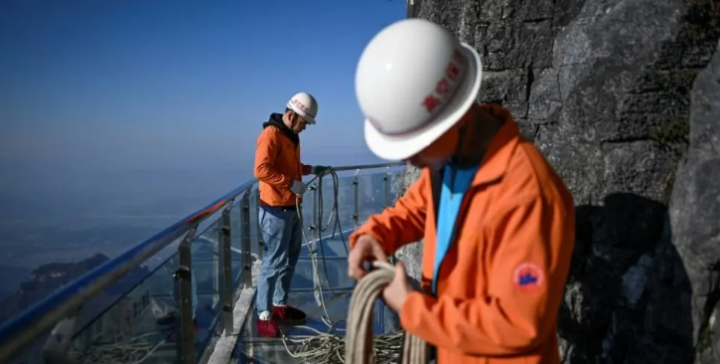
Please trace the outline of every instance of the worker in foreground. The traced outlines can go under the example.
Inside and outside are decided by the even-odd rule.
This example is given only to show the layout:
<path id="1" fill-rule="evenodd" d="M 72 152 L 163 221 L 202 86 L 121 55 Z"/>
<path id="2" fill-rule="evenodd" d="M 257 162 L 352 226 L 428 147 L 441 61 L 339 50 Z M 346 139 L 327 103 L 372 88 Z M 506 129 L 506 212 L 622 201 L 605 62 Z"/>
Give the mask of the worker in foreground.
<path id="1" fill-rule="evenodd" d="M 324 173 L 329 167 L 305 165 L 301 163 L 299 134 L 309 125 L 314 125 L 318 110 L 318 103 L 312 95 L 302 92 L 293 96 L 288 103 L 284 112 L 271 114 L 269 120 L 263 124 L 263 130 L 257 140 L 254 169 L 254 177 L 259 180 L 260 199 L 258 219 L 264 244 L 264 251 L 261 270 L 258 278 L 256 306 L 258 311 L 257 332 L 260 337 L 276 337 L 280 335 L 279 323 L 286 324 L 300 324 L 307 318 L 305 313 L 287 304 L 289 288 L 302 247 L 302 225 L 297 208 L 297 200 L 308 188 L 302 181 L 303 175 Z"/>
<path id="2" fill-rule="evenodd" d="M 397 263 L 395 279 L 382 293 L 387 305 L 399 313 L 403 329 L 431 345 L 431 357 L 441 364 L 494 363 L 559 364 L 556 324 L 574 244 L 574 200 L 563 182 L 539 151 L 519 134 L 518 126 L 509 113 L 499 105 L 477 103 L 483 71 L 478 53 L 440 26 L 422 19 L 407 19 L 392 24 L 376 35 L 363 51 L 356 71 L 356 92 L 360 107 L 366 118 L 364 128 L 365 139 L 372 152 L 385 160 L 405 160 L 422 169 L 421 176 L 391 208 L 373 216 L 350 237 L 349 276 L 359 280 L 367 273 L 364 263 L 375 260 L 385 261 L 402 245 L 423 240 L 422 291 L 414 290 L 408 283 L 403 263 Z"/>

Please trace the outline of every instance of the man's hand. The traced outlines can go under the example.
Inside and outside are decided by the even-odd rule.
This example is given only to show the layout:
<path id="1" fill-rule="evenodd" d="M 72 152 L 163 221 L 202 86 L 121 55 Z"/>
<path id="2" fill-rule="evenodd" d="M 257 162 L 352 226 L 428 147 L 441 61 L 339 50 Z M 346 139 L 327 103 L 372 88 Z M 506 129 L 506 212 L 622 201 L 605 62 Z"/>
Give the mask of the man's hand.
<path id="1" fill-rule="evenodd" d="M 290 188 L 292 192 L 299 196 L 301 196 L 306 192 L 308 188 L 306 184 L 299 180 L 294 180 Z"/>
<path id="2" fill-rule="evenodd" d="M 375 238 L 370 235 L 361 235 L 358 239 L 355 245 L 349 253 L 348 260 L 348 275 L 352 278 L 359 280 L 367 274 L 367 270 L 363 266 L 364 262 L 381 261 L 386 262 L 388 259 L 379 242 Z"/>
<path id="3" fill-rule="evenodd" d="M 404 265 L 400 260 L 395 266 L 395 276 L 393 280 L 383 291 L 383 298 L 386 305 L 396 312 L 400 311 L 408 296 L 413 290 L 407 279 L 406 272 Z"/>
<path id="4" fill-rule="evenodd" d="M 317 165 L 319 166 L 314 166 L 312 169 L 312 173 L 316 175 L 322 175 L 328 172 L 332 171 L 332 167 L 326 166 L 321 166 Z"/>

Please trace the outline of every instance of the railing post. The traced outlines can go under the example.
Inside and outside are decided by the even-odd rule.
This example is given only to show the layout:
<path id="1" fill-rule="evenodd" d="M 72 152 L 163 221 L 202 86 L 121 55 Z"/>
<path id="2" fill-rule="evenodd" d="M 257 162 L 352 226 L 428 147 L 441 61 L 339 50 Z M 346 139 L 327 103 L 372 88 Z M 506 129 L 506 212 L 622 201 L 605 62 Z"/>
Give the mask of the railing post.
<path id="1" fill-rule="evenodd" d="M 313 251 L 316 251 L 318 242 L 323 229 L 320 213 L 320 209 L 324 207 L 324 206 L 319 205 L 323 202 L 320 200 L 322 184 L 322 176 L 320 176 L 317 181 L 313 186 L 313 224 L 315 228 L 313 232 L 313 238 L 312 245 Z"/>
<path id="2" fill-rule="evenodd" d="M 390 206 L 391 205 L 390 198 L 390 193 L 391 175 L 389 172 L 389 167 L 386 167 L 385 174 L 384 172 L 383 179 L 383 191 L 384 207 L 386 208 Z"/>
<path id="3" fill-rule="evenodd" d="M 354 178 L 352 183 L 354 187 L 354 201 L 353 216 L 352 216 L 354 223 L 354 229 L 357 229 L 359 225 L 359 175 L 360 169 L 357 169 L 354 175 Z"/>
<path id="4" fill-rule="evenodd" d="M 220 292 L 222 309 L 222 318 L 225 334 L 230 334 L 234 331 L 233 324 L 233 298 L 232 285 L 233 281 L 232 272 L 231 245 L 231 212 L 234 201 L 230 200 L 222 212 L 222 223 L 220 231 L 220 237 L 219 241 L 220 249 L 220 270 L 219 275 L 221 282 Z"/>
<path id="5" fill-rule="evenodd" d="M 310 223 L 307 228 L 311 234 L 310 235 L 314 240 L 317 235 L 319 227 L 316 225 L 317 213 L 317 195 L 316 186 L 314 183 L 308 186 L 308 191 L 312 193 L 312 215 L 310 219 Z M 307 244 L 307 248 L 311 254 L 314 250 L 311 245 L 311 241 L 303 241 Z M 302 219 L 301 223 L 304 225 L 306 220 L 305 216 L 301 212 Z M 304 197 L 303 204 L 298 208 L 302 209 L 304 204 L 308 201 Z M 307 196 L 307 193 L 304 195 Z M 304 240 L 308 238 L 304 238 Z"/>
<path id="6" fill-rule="evenodd" d="M 242 289 L 252 288 L 252 267 L 251 244 L 250 221 L 250 198 L 251 189 L 249 189 L 243 193 L 241 201 L 242 219 L 241 218 L 242 232 L 242 240 L 241 240 L 243 268 L 242 277 Z"/>
<path id="7" fill-rule="evenodd" d="M 56 324 L 46 341 L 43 347 L 42 352 L 43 364 L 65 364 L 74 362 L 68 355 L 72 342 L 72 338 L 75 330 L 76 320 L 76 314 L 71 317 L 66 317 Z"/>
<path id="8" fill-rule="evenodd" d="M 385 167 L 385 171 L 383 175 L 383 194 L 384 208 L 390 207 L 391 203 L 390 198 L 391 176 L 389 172 L 389 167 Z M 390 261 L 393 265 L 397 263 L 397 258 L 394 252 L 390 257 Z"/>
<path id="9" fill-rule="evenodd" d="M 263 239 L 263 235 L 259 230 L 257 235 L 258 243 L 258 255 L 262 260 L 262 254 L 264 249 L 264 245 L 265 243 Z M 256 191 L 256 200 L 259 203 L 255 206 L 259 206 L 260 196 L 260 191 L 258 188 Z M 257 209 L 252 213 L 258 214 L 259 211 Z M 260 229 L 259 220 L 257 228 Z"/>
<path id="10" fill-rule="evenodd" d="M 221 244 L 223 236 L 222 225 L 222 215 L 219 220 L 221 224 L 217 230 L 215 238 L 211 239 L 213 252 L 212 259 L 212 266 L 214 274 L 212 276 L 213 285 L 212 304 L 213 307 L 222 307 L 222 289 L 223 285 L 222 278 L 223 271 L 222 260 L 222 246 Z"/>
<path id="11" fill-rule="evenodd" d="M 319 210 L 320 198 L 321 192 L 320 192 L 322 176 L 318 177 L 318 182 L 312 184 L 309 188 L 313 193 L 312 200 L 312 223 L 311 228 L 313 233 L 312 236 L 312 241 L 307 242 L 309 253 L 312 259 L 316 259 L 317 247 L 322 230 L 322 222 L 320 221 Z M 314 297 L 318 306 L 322 306 L 321 285 L 319 278 L 318 264 L 312 264 L 313 288 Z"/>
<path id="12" fill-rule="evenodd" d="M 315 184 L 308 185 L 308 191 L 312 191 L 312 215 L 309 226 L 307 228 L 311 234 L 312 238 L 315 239 L 318 235 L 318 231 L 321 227 L 316 226 L 317 214 L 317 201 L 318 195 L 316 189 Z M 310 241 L 304 241 L 307 245 L 308 250 L 311 255 L 314 251 L 313 247 Z M 301 210 L 302 221 L 303 227 L 304 229 L 305 217 Z M 304 199 L 303 205 L 308 200 Z M 302 209 L 302 205 L 298 207 Z"/>
<path id="13" fill-rule="evenodd" d="M 192 299 L 198 299 L 192 295 L 192 268 L 191 245 L 195 237 L 197 226 L 193 226 L 183 239 L 178 248 L 180 264 L 174 276 L 176 288 L 179 294 L 176 298 L 178 300 L 177 305 L 180 309 L 180 320 L 176 322 L 176 331 L 179 335 L 176 344 L 177 355 L 179 364 L 194 364 L 196 360 L 194 329 L 193 321 L 194 316 Z M 178 322 L 180 327 L 177 327 Z"/>
<path id="14" fill-rule="evenodd" d="M 308 229 L 312 232 L 311 237 L 311 241 L 306 241 L 307 247 L 310 255 L 314 254 L 316 250 L 316 246 L 315 243 L 320 233 L 321 226 L 317 223 L 318 219 L 318 201 L 319 197 L 317 185 L 315 182 L 308 187 L 308 191 L 312 191 L 312 215 Z M 304 221 L 300 222 L 304 225 Z"/>

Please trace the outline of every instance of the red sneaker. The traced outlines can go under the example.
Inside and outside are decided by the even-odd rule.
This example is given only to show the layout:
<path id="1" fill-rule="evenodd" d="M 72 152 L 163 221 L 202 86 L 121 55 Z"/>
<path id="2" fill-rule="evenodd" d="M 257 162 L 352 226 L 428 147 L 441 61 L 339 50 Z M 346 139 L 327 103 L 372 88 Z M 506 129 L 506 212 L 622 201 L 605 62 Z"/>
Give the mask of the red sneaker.
<path id="1" fill-rule="evenodd" d="M 286 305 L 284 306 L 272 306 L 272 313 L 273 319 L 280 321 L 281 323 L 292 324 L 301 324 L 305 323 L 307 318 L 306 314 L 302 311 L 291 306 Z"/>
<path id="2" fill-rule="evenodd" d="M 258 319 L 256 324 L 257 328 L 257 333 L 259 337 L 280 337 L 280 329 L 277 323 L 273 319 L 268 320 L 264 320 Z"/>

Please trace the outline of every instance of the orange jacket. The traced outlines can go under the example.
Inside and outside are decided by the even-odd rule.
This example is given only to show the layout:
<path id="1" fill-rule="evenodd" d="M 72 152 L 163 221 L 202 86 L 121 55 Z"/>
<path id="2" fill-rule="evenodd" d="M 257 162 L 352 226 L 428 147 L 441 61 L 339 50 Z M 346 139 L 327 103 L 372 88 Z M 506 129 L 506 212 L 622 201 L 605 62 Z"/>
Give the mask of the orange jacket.
<path id="1" fill-rule="evenodd" d="M 437 296 L 419 292 L 412 292 L 400 311 L 401 325 L 409 332 L 437 347 L 438 364 L 493 363 L 554 364 L 559 363 L 556 323 L 574 245 L 575 231 L 574 201 L 567 188 L 538 150 L 519 135 L 518 126 L 508 113 L 499 106 L 483 105 L 484 109 L 505 118 L 506 122 L 490 145 L 484 160 L 463 200 L 458 217 L 458 230 L 438 274 Z M 350 247 L 354 246 L 359 236 L 369 233 L 378 240 L 388 255 L 394 253 L 400 246 L 424 239 L 421 284 L 426 292 L 430 292 L 436 241 L 436 208 L 432 188 L 442 182 L 426 169 L 395 206 L 373 216 L 350 237 Z"/>
<path id="2" fill-rule="evenodd" d="M 300 157 L 300 148 L 299 137 L 283 123 L 281 114 L 272 114 L 269 121 L 263 124 L 264 128 L 257 140 L 254 169 L 254 177 L 259 180 L 260 202 L 266 205 L 291 207 L 296 205 L 296 195 L 289 189 L 294 180 L 302 180 L 302 176 L 312 173 L 312 166 L 301 164 Z"/>

